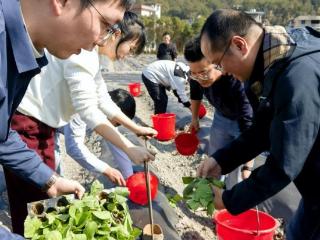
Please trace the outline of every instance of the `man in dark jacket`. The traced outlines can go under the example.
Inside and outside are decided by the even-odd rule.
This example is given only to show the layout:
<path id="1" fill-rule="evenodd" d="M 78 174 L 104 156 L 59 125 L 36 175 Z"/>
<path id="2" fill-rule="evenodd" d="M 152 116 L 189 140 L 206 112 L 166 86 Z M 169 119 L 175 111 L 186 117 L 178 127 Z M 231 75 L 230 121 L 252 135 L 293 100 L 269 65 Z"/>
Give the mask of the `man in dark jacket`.
<path id="1" fill-rule="evenodd" d="M 263 27 L 257 23 L 245 13 L 232 10 L 216 10 L 206 21 L 201 32 L 201 50 L 209 61 L 221 67 L 225 73 L 231 74 L 238 79 L 245 82 L 249 92 L 253 93 L 251 100 L 258 104 L 253 125 L 237 139 L 202 162 L 198 170 L 200 176 L 218 176 L 229 172 L 241 164 L 267 150 L 270 152 L 265 164 L 253 171 L 249 178 L 236 185 L 230 190 L 225 191 L 214 188 L 216 209 L 226 208 L 233 214 L 238 214 L 245 211 L 275 194 L 293 181 L 302 196 L 298 209 L 287 229 L 287 239 L 320 239 L 320 192 L 312 187 L 320 176 L 320 136 L 319 132 L 320 118 L 320 81 L 320 34 L 311 28 L 295 29 L 288 34 L 283 27 Z"/>
<path id="2" fill-rule="evenodd" d="M 171 60 L 175 61 L 177 57 L 177 52 L 176 45 L 172 43 L 171 42 L 171 38 L 169 33 L 167 32 L 165 32 L 162 37 L 163 37 L 163 42 L 159 44 L 159 46 L 157 52 L 157 59 L 160 60 Z"/>

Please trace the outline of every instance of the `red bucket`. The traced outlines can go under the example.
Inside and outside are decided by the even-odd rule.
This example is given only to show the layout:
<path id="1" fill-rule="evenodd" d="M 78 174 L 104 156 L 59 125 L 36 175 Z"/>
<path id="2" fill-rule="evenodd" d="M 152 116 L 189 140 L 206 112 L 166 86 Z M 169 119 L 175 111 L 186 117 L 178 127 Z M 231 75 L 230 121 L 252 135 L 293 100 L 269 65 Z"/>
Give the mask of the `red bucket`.
<path id="1" fill-rule="evenodd" d="M 141 84 L 137 82 L 138 83 L 129 83 L 128 85 L 130 94 L 135 97 L 139 96 L 141 93 Z"/>
<path id="2" fill-rule="evenodd" d="M 230 214 L 227 210 L 222 210 L 217 212 L 214 217 L 214 220 L 216 224 L 216 229 L 218 240 L 229 240 L 233 239 L 238 240 L 272 240 L 276 229 L 279 225 L 278 221 L 268 214 L 258 211 L 260 224 L 258 227 L 257 213 L 255 209 L 251 209 L 243 213 L 235 216 Z"/>
<path id="3" fill-rule="evenodd" d="M 158 134 L 156 137 L 158 140 L 163 141 L 167 141 L 173 139 L 175 135 L 175 119 L 176 115 L 173 113 L 164 113 L 160 114 L 157 114 L 152 116 L 153 126 L 156 131 L 157 129 Z"/>
<path id="4" fill-rule="evenodd" d="M 147 190 L 146 186 L 145 173 L 143 172 L 139 172 L 130 176 L 127 180 L 126 185 L 130 193 L 129 194 L 129 199 L 134 202 L 141 205 L 146 205 L 148 202 Z M 158 186 L 159 182 L 156 176 L 151 173 L 149 173 L 150 175 L 150 179 L 151 199 L 154 200 L 157 194 Z"/>
<path id="5" fill-rule="evenodd" d="M 179 133 L 175 139 L 175 143 L 177 151 L 182 155 L 189 156 L 187 155 L 191 155 L 195 153 L 198 147 L 199 141 L 198 137 L 193 133 Z"/>
<path id="6" fill-rule="evenodd" d="M 201 120 L 204 116 L 205 116 L 207 112 L 205 107 L 203 103 L 201 103 L 199 108 L 199 112 L 198 115 Z"/>

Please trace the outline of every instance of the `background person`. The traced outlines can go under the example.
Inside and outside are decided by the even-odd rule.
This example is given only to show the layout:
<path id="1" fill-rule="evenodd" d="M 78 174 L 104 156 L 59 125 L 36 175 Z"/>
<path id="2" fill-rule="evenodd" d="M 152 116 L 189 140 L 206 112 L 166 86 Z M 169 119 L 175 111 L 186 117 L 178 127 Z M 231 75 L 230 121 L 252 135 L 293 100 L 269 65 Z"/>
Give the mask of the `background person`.
<path id="1" fill-rule="evenodd" d="M 168 60 L 159 60 L 150 64 L 142 70 L 142 79 L 145 86 L 148 92 L 154 103 L 154 113 L 157 114 L 166 112 L 168 100 L 168 97 L 166 93 L 166 90 L 170 91 L 172 89 L 173 93 L 177 98 L 179 103 L 182 103 L 184 107 L 190 108 L 190 102 L 185 90 L 186 85 L 187 81 L 189 68 L 185 64 L 181 62 L 175 62 Z"/>
<path id="2" fill-rule="evenodd" d="M 318 66 L 320 62 L 320 33 L 309 27 L 297 29 L 286 32 L 285 28 L 278 26 L 263 27 L 245 13 L 232 10 L 217 10 L 211 14 L 204 25 L 201 34 L 201 49 L 206 58 L 213 63 L 221 65 L 224 71 L 236 77 L 245 83 L 256 98 L 259 106 L 256 110 L 254 124 L 237 139 L 223 149 L 219 150 L 201 164 L 198 170 L 199 176 L 217 176 L 231 171 L 242 163 L 266 150 L 270 153 L 264 165 L 254 170 L 249 178 L 236 185 L 230 190 L 224 191 L 214 188 L 215 196 L 215 205 L 217 209 L 226 208 L 233 214 L 238 214 L 251 208 L 257 204 L 274 195 L 293 181 L 302 196 L 299 206 L 287 229 L 287 239 L 320 239 L 320 233 L 319 225 L 320 219 L 320 196 L 319 192 L 310 187 L 318 180 L 320 171 L 319 165 L 320 153 L 319 114 L 320 98 L 319 89 L 320 71 Z"/>
<path id="3" fill-rule="evenodd" d="M 214 116 L 210 131 L 209 150 L 208 154 L 211 155 L 219 149 L 230 143 L 251 126 L 252 122 L 252 117 L 253 111 L 244 90 L 243 84 L 239 81 L 231 76 L 227 75 L 222 75 L 221 71 L 217 70 L 215 65 L 210 63 L 203 55 L 201 51 L 199 36 L 185 44 L 184 53 L 184 57 L 188 62 L 190 69 L 190 92 L 192 116 L 192 120 L 190 125 L 190 129 L 199 130 L 199 116 L 198 118 L 199 107 L 204 94 L 209 102 L 214 108 Z M 251 160 L 229 174 L 225 181 L 228 190 L 235 184 L 250 176 L 253 167 L 254 161 Z"/>
<path id="4" fill-rule="evenodd" d="M 171 43 L 171 37 L 169 33 L 167 32 L 166 32 L 162 34 L 163 42 L 159 44 L 157 51 L 157 59 L 160 60 L 171 60 L 176 61 L 177 55 L 177 49 L 175 44 L 173 43 Z"/>

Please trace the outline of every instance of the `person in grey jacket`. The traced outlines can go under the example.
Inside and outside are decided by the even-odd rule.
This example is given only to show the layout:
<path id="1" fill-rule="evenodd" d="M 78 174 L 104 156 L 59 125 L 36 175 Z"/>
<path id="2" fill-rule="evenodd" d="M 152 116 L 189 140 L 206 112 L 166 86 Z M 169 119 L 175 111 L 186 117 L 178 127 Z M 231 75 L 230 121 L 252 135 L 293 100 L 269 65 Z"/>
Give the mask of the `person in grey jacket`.
<path id="1" fill-rule="evenodd" d="M 214 188 L 215 198 L 215 208 L 220 209 L 225 208 L 233 214 L 238 214 L 247 210 L 277 193 L 291 182 L 295 184 L 302 197 L 298 208 L 287 229 L 287 240 L 320 239 L 320 192 L 312 188 L 320 175 L 320 135 L 319 131 L 320 123 L 320 33 L 309 27 L 298 29 L 294 29 L 287 33 L 283 27 L 277 26 L 263 27 L 245 13 L 232 10 L 216 10 L 206 21 L 201 32 L 201 49 L 206 58 L 214 64 L 219 65 L 223 72 L 230 74 L 244 82 L 255 106 L 255 117 L 253 125 L 237 139 L 224 148 L 219 150 L 202 162 L 198 169 L 198 176 L 217 176 L 228 173 L 238 166 L 264 151 L 269 151 L 269 155 L 264 165 L 254 170 L 249 178 L 236 185 L 230 190 L 223 190 Z"/>

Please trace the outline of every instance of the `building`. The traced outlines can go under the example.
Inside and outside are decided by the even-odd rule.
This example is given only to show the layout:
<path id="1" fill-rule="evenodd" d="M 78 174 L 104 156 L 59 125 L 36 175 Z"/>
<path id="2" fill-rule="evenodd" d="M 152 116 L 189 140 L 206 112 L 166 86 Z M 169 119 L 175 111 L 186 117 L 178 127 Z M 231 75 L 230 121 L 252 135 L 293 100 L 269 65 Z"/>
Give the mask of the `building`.
<path id="1" fill-rule="evenodd" d="M 256 9 L 250 9 L 249 11 L 245 11 L 245 13 L 246 13 L 252 17 L 256 21 L 260 23 L 264 22 L 263 21 L 264 12 L 262 11 L 256 11 Z"/>
<path id="2" fill-rule="evenodd" d="M 146 17 L 154 16 L 159 19 L 160 17 L 161 19 L 161 5 L 159 4 L 149 5 L 139 4 L 135 4 L 131 10 L 132 11 L 138 15 L 141 16 L 148 16 Z"/>
<path id="3" fill-rule="evenodd" d="M 310 26 L 319 31 L 320 31 L 320 16 L 314 16 L 308 15 L 310 16 L 299 16 L 290 21 L 289 26 L 291 28 L 297 28 L 301 27 Z"/>

